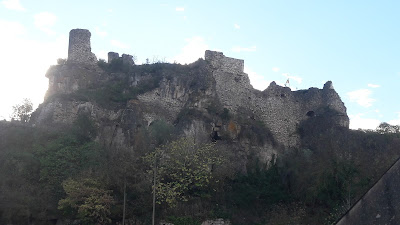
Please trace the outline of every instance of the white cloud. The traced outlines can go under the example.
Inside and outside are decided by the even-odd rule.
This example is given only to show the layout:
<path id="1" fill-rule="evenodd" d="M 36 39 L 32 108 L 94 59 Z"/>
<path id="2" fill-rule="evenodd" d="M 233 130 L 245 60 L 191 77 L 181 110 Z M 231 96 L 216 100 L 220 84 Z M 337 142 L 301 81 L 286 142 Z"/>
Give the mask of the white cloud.
<path id="1" fill-rule="evenodd" d="M 234 24 L 234 28 L 236 29 L 240 29 L 240 25 L 236 24 Z"/>
<path id="2" fill-rule="evenodd" d="M 248 74 L 250 81 L 253 87 L 254 88 L 262 91 L 266 89 L 272 81 L 267 79 L 263 76 L 257 73 L 246 66 L 244 68 L 244 72 Z"/>
<path id="3" fill-rule="evenodd" d="M 107 36 L 107 32 L 102 30 L 98 27 L 96 27 L 95 30 L 96 34 L 100 36 L 100 37 L 104 37 Z"/>
<path id="4" fill-rule="evenodd" d="M 302 78 L 297 76 L 290 75 L 289 73 L 283 73 L 282 76 L 287 77 L 285 78 L 289 79 L 289 83 L 291 79 L 292 80 L 296 81 L 299 85 L 300 84 L 302 83 Z"/>
<path id="5" fill-rule="evenodd" d="M 350 129 L 376 129 L 379 125 L 382 122 L 378 120 L 371 118 L 363 118 L 363 114 L 359 113 L 360 114 L 353 115 L 349 115 L 350 121 Z"/>
<path id="6" fill-rule="evenodd" d="M 48 12 L 40 12 L 42 13 L 35 14 L 34 17 L 34 22 L 35 26 L 44 32 L 50 35 L 54 35 L 55 33 L 51 28 L 54 26 L 57 21 L 57 17 L 55 14 Z"/>
<path id="7" fill-rule="evenodd" d="M 400 112 L 397 112 L 398 116 L 398 118 L 396 119 L 390 120 L 388 123 L 392 125 L 400 125 Z"/>
<path id="8" fill-rule="evenodd" d="M 180 53 L 171 60 L 182 64 L 189 63 L 191 63 L 203 57 L 206 50 L 209 49 L 208 45 L 206 44 L 204 39 L 202 37 L 196 36 L 194 37 L 185 39 L 186 44 L 182 49 Z"/>
<path id="9" fill-rule="evenodd" d="M 0 27 L 3 32 L 3 34 L 1 35 L 3 39 L 6 38 L 10 38 L 11 41 L 14 37 L 17 37 L 21 35 L 26 33 L 26 29 L 23 25 L 18 22 L 4 20 L 0 20 Z"/>
<path id="10" fill-rule="evenodd" d="M 231 49 L 234 52 L 255 52 L 256 50 L 256 46 L 246 47 L 244 47 L 236 46 Z"/>
<path id="11" fill-rule="evenodd" d="M 272 71 L 277 72 L 281 71 L 279 70 L 281 69 L 277 67 L 273 67 L 272 70 Z"/>
<path id="12" fill-rule="evenodd" d="M 368 84 L 368 87 L 375 88 L 379 88 L 380 86 L 381 85 L 373 84 Z"/>
<path id="13" fill-rule="evenodd" d="M 176 7 L 176 9 L 174 10 L 179 11 L 184 11 L 185 10 L 184 7 Z"/>
<path id="14" fill-rule="evenodd" d="M 130 46 L 117 40 L 111 40 L 110 42 L 112 46 L 122 49 L 126 49 L 130 48 Z"/>
<path id="15" fill-rule="evenodd" d="M 21 4 L 19 1 L 20 0 L 5 0 L 1 2 L 7 9 L 19 11 L 26 11 L 26 10 Z"/>
<path id="16" fill-rule="evenodd" d="M 348 92 L 347 95 L 350 101 L 351 102 L 355 102 L 361 106 L 366 107 L 366 108 L 372 106 L 372 103 L 376 101 L 376 100 L 370 97 L 371 93 L 372 95 L 372 91 L 368 89 L 360 89 L 350 92 Z"/>
<path id="17" fill-rule="evenodd" d="M 100 50 L 100 51 L 95 52 L 95 56 L 96 55 L 98 59 L 103 59 L 107 61 L 108 59 L 108 52 L 104 50 Z"/>
<path id="18" fill-rule="evenodd" d="M 2 30 L 2 35 L 0 35 L 0 62 L 2 62 L 0 69 L 0 117 L 8 119 L 10 114 L 12 105 L 19 103 L 24 98 L 30 98 L 36 107 L 42 101 L 48 85 L 48 80 L 44 75 L 51 64 L 56 64 L 56 58 L 67 58 L 68 38 L 66 35 L 52 38 L 51 40 L 44 42 L 37 40 L 27 39 L 25 35 L 27 32 L 22 25 L 15 22 L 5 21 L 0 20 L 0 30 Z M 21 66 L 21 60 L 23 60 L 23 66 Z"/>

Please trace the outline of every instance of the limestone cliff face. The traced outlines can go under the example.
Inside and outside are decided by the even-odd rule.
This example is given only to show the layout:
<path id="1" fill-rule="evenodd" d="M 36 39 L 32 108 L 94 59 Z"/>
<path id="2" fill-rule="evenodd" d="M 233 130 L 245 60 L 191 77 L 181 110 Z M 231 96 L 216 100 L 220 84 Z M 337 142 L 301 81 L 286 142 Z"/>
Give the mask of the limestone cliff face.
<path id="1" fill-rule="evenodd" d="M 66 94 L 71 94 L 79 90 L 80 90 L 96 86 L 101 82 L 106 82 L 110 77 L 106 76 L 105 72 L 96 65 L 87 65 L 79 63 L 68 63 L 63 65 L 55 65 L 50 67 L 47 72 L 45 76 L 49 79 L 49 84 L 47 92 L 45 97 L 45 101 L 50 97 L 55 95 Z"/>
<path id="2" fill-rule="evenodd" d="M 186 66 L 176 64 L 128 65 L 120 65 L 127 70 L 110 71 L 113 62 L 101 68 L 96 64 L 87 63 L 93 57 L 88 52 L 82 60 L 72 51 L 69 55 L 75 60 L 68 60 L 66 65 L 51 66 L 46 75 L 50 79 L 45 101 L 32 116 L 31 122 L 37 125 L 72 124 L 81 113 L 90 117 L 99 129 L 97 140 L 105 145 L 123 148 L 133 148 L 140 128 L 147 128 L 156 120 L 163 120 L 175 127 L 179 135 L 190 136 L 199 142 L 216 141 L 222 148 L 229 149 L 231 159 L 237 162 L 237 170 L 245 172 L 249 160 L 257 160 L 267 165 L 283 148 L 298 147 L 299 141 L 298 127 L 301 122 L 311 117 L 317 116 L 329 109 L 334 112 L 331 117 L 337 126 L 348 127 L 349 121 L 344 104 L 332 86 L 332 82 L 327 82 L 323 89 L 311 88 L 307 90 L 292 91 L 288 88 L 279 86 L 273 82 L 265 91 L 254 90 L 247 75 L 243 71 L 244 61 L 227 57 L 220 52 L 206 51 L 205 59 Z"/>

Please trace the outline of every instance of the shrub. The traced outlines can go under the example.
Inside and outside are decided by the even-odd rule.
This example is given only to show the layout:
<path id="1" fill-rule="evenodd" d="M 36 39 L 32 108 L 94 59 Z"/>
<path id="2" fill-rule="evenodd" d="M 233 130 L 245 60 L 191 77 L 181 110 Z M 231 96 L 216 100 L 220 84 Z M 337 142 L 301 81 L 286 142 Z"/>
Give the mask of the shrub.
<path id="1" fill-rule="evenodd" d="M 67 63 L 67 59 L 63 58 L 58 58 L 57 61 L 58 66 L 59 65 L 63 65 Z"/>
<path id="2" fill-rule="evenodd" d="M 186 216 L 184 217 L 180 217 L 170 216 L 168 217 L 167 218 L 167 222 L 171 223 L 175 225 L 201 225 L 201 222 L 197 219 L 195 219 L 191 217 Z"/>

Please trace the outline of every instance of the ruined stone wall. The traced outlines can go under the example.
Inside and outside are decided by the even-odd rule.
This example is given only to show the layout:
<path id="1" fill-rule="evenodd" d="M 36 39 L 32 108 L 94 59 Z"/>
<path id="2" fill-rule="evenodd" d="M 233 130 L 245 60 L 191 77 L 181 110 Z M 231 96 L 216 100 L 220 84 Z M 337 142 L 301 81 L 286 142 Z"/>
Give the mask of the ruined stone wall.
<path id="1" fill-rule="evenodd" d="M 260 112 L 262 121 L 271 129 L 278 141 L 282 143 L 286 146 L 297 146 L 299 143 L 300 137 L 298 136 L 297 129 L 302 121 L 315 116 L 319 116 L 319 113 L 324 113 L 324 108 L 329 108 L 337 111 L 337 117 L 333 118 L 338 126 L 348 127 L 348 119 L 344 105 L 339 96 L 334 89 L 325 89 L 311 88 L 307 90 L 293 91 L 286 87 L 282 87 L 272 82 L 268 88 L 262 92 L 262 96 L 256 99 L 256 104 L 254 110 Z"/>
<path id="2" fill-rule="evenodd" d="M 122 58 L 121 56 L 123 63 L 123 64 L 130 65 L 134 65 L 134 63 L 133 56 L 128 54 L 122 54 Z"/>
<path id="3" fill-rule="evenodd" d="M 243 73 L 244 69 L 244 60 L 226 57 L 224 55 L 222 52 L 213 51 L 207 50 L 205 53 L 205 60 L 211 62 L 214 67 L 219 69 L 225 72 L 232 73 Z"/>
<path id="4" fill-rule="evenodd" d="M 115 59 L 122 59 L 123 64 L 132 66 L 133 65 L 135 64 L 134 60 L 132 55 L 126 54 L 122 54 L 121 58 L 120 56 L 119 58 L 119 54 L 115 52 L 109 52 L 108 55 L 108 63 L 110 63 Z"/>
<path id="5" fill-rule="evenodd" d="M 119 54 L 115 52 L 109 52 L 108 55 L 108 63 L 111 63 L 114 59 L 118 59 L 119 58 Z"/>
<path id="6" fill-rule="evenodd" d="M 93 64 L 97 63 L 97 59 L 95 55 L 91 52 L 91 45 L 90 41 L 91 35 L 90 31 L 85 29 L 74 29 L 70 31 L 69 36 L 68 62 L 71 63 L 76 63 Z"/>
<path id="7" fill-rule="evenodd" d="M 290 88 L 278 86 L 273 81 L 268 88 L 262 92 L 256 90 L 251 86 L 249 78 L 243 71 L 243 60 L 239 60 L 226 57 L 220 52 L 206 51 L 205 58 L 213 68 L 213 73 L 216 83 L 216 91 L 219 98 L 224 107 L 229 109 L 232 113 L 237 113 L 241 107 L 254 114 L 254 119 L 260 120 L 269 127 L 275 138 L 278 142 L 288 147 L 298 145 L 300 140 L 297 131 L 299 124 L 304 120 L 311 116 L 316 116 L 316 113 L 326 106 L 338 112 L 337 117 L 333 118 L 337 123 L 338 126 L 348 127 L 349 123 L 345 107 L 339 96 L 334 89 L 331 82 L 327 82 L 323 89 L 311 88 L 309 90 L 295 91 L 291 91 Z"/>
<path id="8" fill-rule="evenodd" d="M 222 52 L 211 51 L 207 50 L 205 53 L 205 60 L 209 62 L 213 69 L 213 76 L 216 82 L 216 91 L 219 98 L 224 105 L 224 107 L 232 111 L 232 112 L 236 112 L 239 107 L 248 107 L 249 99 L 251 99 L 251 93 L 252 87 L 249 80 L 248 75 L 243 72 L 244 62 L 243 60 L 235 59 L 227 57 L 226 58 Z"/>

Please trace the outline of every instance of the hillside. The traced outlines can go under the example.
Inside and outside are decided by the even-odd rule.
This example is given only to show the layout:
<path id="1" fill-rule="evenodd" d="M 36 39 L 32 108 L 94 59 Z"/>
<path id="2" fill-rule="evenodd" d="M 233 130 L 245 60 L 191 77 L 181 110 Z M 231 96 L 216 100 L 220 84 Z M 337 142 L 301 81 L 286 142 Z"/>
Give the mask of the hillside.
<path id="1" fill-rule="evenodd" d="M 220 222 L 235 224 L 333 224 L 382 175 L 399 156 L 400 138 L 399 134 L 383 134 L 370 131 L 349 131 L 349 120 L 345 107 L 330 80 L 321 88 L 295 91 L 272 83 L 263 91 L 254 90 L 244 69 L 244 60 L 226 57 L 222 52 L 206 51 L 204 58 L 187 65 L 158 62 L 136 65 L 131 55 L 109 52 L 107 61 L 97 60 L 90 47 L 90 34 L 89 30 L 75 29 L 70 32 L 68 59 L 50 67 L 46 74 L 49 84 L 45 100 L 31 116 L 29 123 L 0 122 L 0 224 L 120 224 L 125 217 L 125 224 L 151 224 L 152 208 L 152 184 L 156 179 L 156 220 L 182 224 L 216 224 Z M 155 167 L 158 175 L 154 178 Z"/>

